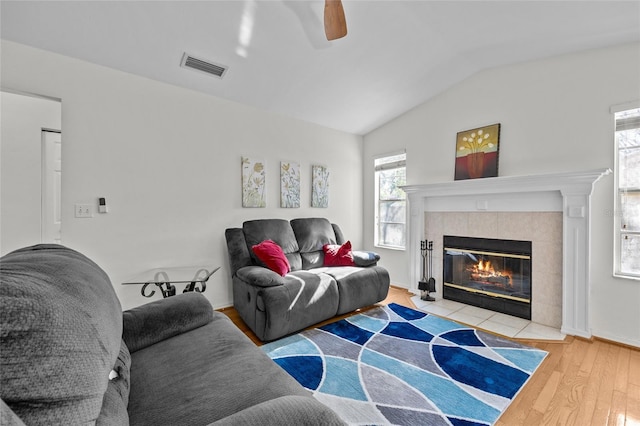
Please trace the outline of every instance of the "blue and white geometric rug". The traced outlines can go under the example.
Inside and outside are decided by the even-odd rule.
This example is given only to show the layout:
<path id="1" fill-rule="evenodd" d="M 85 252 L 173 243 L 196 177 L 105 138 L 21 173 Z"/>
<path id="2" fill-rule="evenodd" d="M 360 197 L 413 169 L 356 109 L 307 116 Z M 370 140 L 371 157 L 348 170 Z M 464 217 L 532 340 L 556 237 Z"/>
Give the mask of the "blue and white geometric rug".
<path id="1" fill-rule="evenodd" d="M 370 425 L 493 425 L 546 356 L 547 352 L 449 321 L 436 316 L 394 304 L 390 304 L 317 328 L 305 331 L 262 346 L 265 353 L 314 394 L 315 398 L 332 408 L 349 424 Z"/>

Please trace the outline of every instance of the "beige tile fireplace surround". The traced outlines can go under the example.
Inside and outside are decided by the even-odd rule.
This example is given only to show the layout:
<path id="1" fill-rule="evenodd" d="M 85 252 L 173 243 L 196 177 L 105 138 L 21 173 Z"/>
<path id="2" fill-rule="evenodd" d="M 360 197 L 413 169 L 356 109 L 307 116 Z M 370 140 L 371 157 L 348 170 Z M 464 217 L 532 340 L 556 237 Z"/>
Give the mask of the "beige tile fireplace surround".
<path id="1" fill-rule="evenodd" d="M 425 239 L 435 242 L 433 260 L 436 277 L 442 277 L 443 235 L 530 241 L 532 242 L 532 302 L 532 322 L 560 329 L 562 320 L 562 213 L 558 212 L 425 212 Z M 442 295 L 442 279 L 437 279 L 437 294 Z"/>
<path id="2" fill-rule="evenodd" d="M 403 186 L 408 196 L 410 217 L 408 246 L 417 248 L 410 251 L 409 264 L 413 291 L 418 295 L 417 284 L 421 277 L 422 259 L 419 248 L 421 239 L 434 240 L 433 273 L 437 280 L 437 294 L 442 295 L 442 235 L 523 240 L 532 242 L 532 322 L 560 329 L 561 333 L 589 338 L 591 334 L 589 322 L 590 264 L 590 234 L 591 196 L 595 183 L 603 176 L 612 172 L 608 168 L 587 171 L 524 176 L 500 177 Z"/>

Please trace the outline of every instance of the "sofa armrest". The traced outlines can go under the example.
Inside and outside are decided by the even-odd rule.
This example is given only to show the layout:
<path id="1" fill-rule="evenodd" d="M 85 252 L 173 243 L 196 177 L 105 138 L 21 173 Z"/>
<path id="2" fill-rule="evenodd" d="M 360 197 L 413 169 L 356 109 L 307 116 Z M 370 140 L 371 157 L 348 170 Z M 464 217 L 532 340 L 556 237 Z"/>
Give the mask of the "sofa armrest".
<path id="1" fill-rule="evenodd" d="M 266 426 L 295 425 L 321 425 L 325 426 L 342 425 L 346 424 L 338 417 L 336 413 L 321 403 L 311 397 L 297 396 L 284 396 L 252 406 L 227 417 L 210 424 L 209 426 L 240 425 L 257 425 Z"/>
<path id="2" fill-rule="evenodd" d="M 209 301 L 201 293 L 190 292 L 155 301 L 123 312 L 123 338 L 131 353 L 161 341 L 204 325 L 212 321 L 213 315 L 213 309 Z"/>
<path id="3" fill-rule="evenodd" d="M 236 277 L 250 285 L 261 287 L 271 287 L 285 284 L 285 280 L 284 277 L 273 271 L 267 268 L 259 266 L 247 266 L 239 269 L 236 273 Z"/>

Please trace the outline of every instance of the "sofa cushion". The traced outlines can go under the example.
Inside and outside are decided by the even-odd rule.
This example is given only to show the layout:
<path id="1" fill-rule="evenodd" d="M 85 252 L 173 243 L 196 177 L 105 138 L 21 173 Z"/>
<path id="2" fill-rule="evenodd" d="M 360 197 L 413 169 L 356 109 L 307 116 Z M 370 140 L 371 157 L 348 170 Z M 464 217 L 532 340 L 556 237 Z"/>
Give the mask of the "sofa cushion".
<path id="1" fill-rule="evenodd" d="M 254 264 L 251 256 L 250 249 L 247 245 L 246 242 L 243 230 L 240 228 L 229 228 L 225 230 L 225 237 L 227 245 L 228 255 L 230 270 L 232 277 L 241 268 L 252 265 Z"/>
<path id="2" fill-rule="evenodd" d="M 334 411 L 314 398 L 288 395 L 258 404 L 212 423 L 207 426 L 226 426 L 249 425 L 272 426 L 292 425 L 301 426 L 307 425 L 312 426 L 318 425 L 327 426 L 342 426 L 346 424 Z"/>
<path id="3" fill-rule="evenodd" d="M 339 225 L 332 223 L 332 227 L 334 231 L 336 240 L 336 244 L 343 244 L 346 240 Z"/>
<path id="4" fill-rule="evenodd" d="M 388 293 L 390 281 L 388 271 L 384 268 L 380 266 L 361 267 L 349 266 L 342 266 L 340 267 L 329 267 L 317 268 L 310 271 L 311 272 L 330 275 L 336 281 L 339 294 L 339 303 L 337 314 L 341 315 L 359 308 L 372 305 L 384 299 Z"/>
<path id="5" fill-rule="evenodd" d="M 82 254 L 60 245 L 37 245 L 12 252 L 0 259 L 0 398 L 27 424 L 87 424 L 95 422 L 100 412 L 110 373 L 119 353 L 122 335 L 122 309 L 109 279 L 101 268 Z"/>
<path id="6" fill-rule="evenodd" d="M 324 258 L 324 266 L 354 266 L 354 258 L 352 252 L 352 248 L 351 243 L 352 242 L 348 241 L 341 245 L 331 244 L 327 244 L 323 246 Z"/>
<path id="7" fill-rule="evenodd" d="M 243 230 L 247 247 L 250 248 L 266 240 L 272 240 L 281 247 L 287 258 L 290 264 L 291 270 L 299 270 L 302 266 L 302 262 L 300 256 L 298 243 L 292 228 L 288 221 L 281 219 L 262 219 L 258 220 L 245 221 L 243 224 Z M 259 260 L 253 251 L 249 250 L 254 263 L 258 265 L 260 264 Z"/>
<path id="8" fill-rule="evenodd" d="M 332 224 L 325 218 L 301 218 L 291 220 L 291 226 L 298 242 L 299 249 L 302 260 L 302 269 L 308 270 L 309 269 L 323 266 L 324 260 L 323 246 L 327 244 L 337 244 L 336 237 Z"/>
<path id="9" fill-rule="evenodd" d="M 266 267 L 282 276 L 286 275 L 291 269 L 289 262 L 282 249 L 278 244 L 271 240 L 266 240 L 256 245 L 252 246 L 252 251 L 256 256 Z"/>

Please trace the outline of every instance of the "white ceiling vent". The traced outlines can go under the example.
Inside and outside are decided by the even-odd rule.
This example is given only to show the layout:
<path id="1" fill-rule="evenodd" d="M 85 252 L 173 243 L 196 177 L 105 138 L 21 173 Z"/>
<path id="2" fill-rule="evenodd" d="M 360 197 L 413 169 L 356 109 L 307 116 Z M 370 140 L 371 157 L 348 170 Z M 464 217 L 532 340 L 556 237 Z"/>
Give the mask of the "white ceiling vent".
<path id="1" fill-rule="evenodd" d="M 196 58 L 191 55 L 184 53 L 181 62 L 181 67 L 195 70 L 209 74 L 221 78 L 226 74 L 228 67 L 220 64 L 216 64 L 205 60 Z"/>

